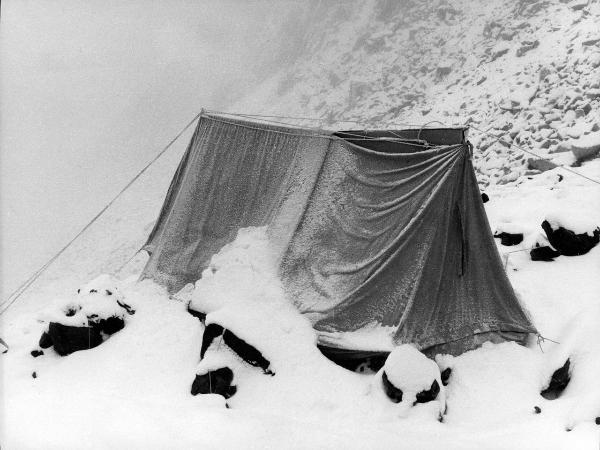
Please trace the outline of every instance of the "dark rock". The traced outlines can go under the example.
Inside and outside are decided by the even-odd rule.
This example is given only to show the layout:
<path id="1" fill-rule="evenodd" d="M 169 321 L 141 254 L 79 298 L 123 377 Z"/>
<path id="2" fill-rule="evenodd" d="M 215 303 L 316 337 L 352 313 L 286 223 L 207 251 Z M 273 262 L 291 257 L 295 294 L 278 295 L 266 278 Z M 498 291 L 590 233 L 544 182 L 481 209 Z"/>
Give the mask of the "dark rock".
<path id="1" fill-rule="evenodd" d="M 505 246 L 512 246 L 517 245 L 523 241 L 523 233 L 510 233 L 503 232 L 494 234 L 494 238 L 501 238 L 501 244 Z"/>
<path id="2" fill-rule="evenodd" d="M 126 311 L 129 315 L 133 315 L 135 314 L 135 310 L 127 304 L 118 300 L 117 299 L 117 304 L 121 307 L 126 310 Z"/>
<path id="3" fill-rule="evenodd" d="M 536 158 L 529 158 L 527 161 L 528 168 L 531 169 L 538 170 L 542 172 L 553 169 L 559 166 L 550 160 L 540 158 L 534 159 Z"/>
<path id="4" fill-rule="evenodd" d="M 482 201 L 483 203 L 487 203 L 489 201 L 489 197 L 486 193 L 482 193 L 481 195 Z"/>
<path id="5" fill-rule="evenodd" d="M 516 56 L 519 57 L 523 56 L 526 53 L 538 47 L 539 43 L 538 39 L 533 41 L 523 41 L 521 46 L 516 52 Z"/>
<path id="6" fill-rule="evenodd" d="M 600 417 L 596 417 L 595 419 L 595 423 L 596 425 L 600 425 Z"/>
<path id="7" fill-rule="evenodd" d="M 382 382 L 384 389 L 384 391 L 389 399 L 394 403 L 398 403 L 402 401 L 403 393 L 400 389 L 396 388 L 389 380 L 385 371 L 382 374 Z"/>
<path id="8" fill-rule="evenodd" d="M 40 356 L 44 355 L 44 352 L 41 350 L 33 350 L 32 352 L 31 350 L 31 355 L 35 358 L 39 357 Z"/>
<path id="9" fill-rule="evenodd" d="M 222 335 L 224 331 L 224 328 L 217 324 L 212 324 L 206 325 L 203 335 L 200 356 L 201 359 L 204 358 L 206 351 L 209 347 L 215 338 Z"/>
<path id="10" fill-rule="evenodd" d="M 582 42 L 582 45 L 589 46 L 596 45 L 600 43 L 600 38 L 593 38 Z"/>
<path id="11" fill-rule="evenodd" d="M 575 157 L 578 162 L 583 162 L 592 159 L 596 157 L 600 154 L 600 133 L 595 132 L 572 142 L 571 151 Z"/>
<path id="12" fill-rule="evenodd" d="M 233 372 L 229 367 L 224 367 L 214 371 L 210 371 L 205 374 L 197 375 L 192 383 L 191 392 L 192 395 L 203 394 L 215 394 L 222 395 L 226 400 L 235 394 L 237 390 L 236 386 L 231 385 L 233 378 Z"/>
<path id="13" fill-rule="evenodd" d="M 188 313 L 197 318 L 203 323 L 204 323 L 206 318 L 206 314 L 195 310 L 188 307 L 188 310 L 187 308 Z"/>
<path id="14" fill-rule="evenodd" d="M 564 390 L 567 386 L 570 380 L 570 376 L 569 372 L 570 366 L 570 359 L 567 359 L 564 365 L 560 368 L 555 371 L 552 376 L 548 387 L 541 392 L 542 397 L 548 400 L 553 400 L 559 397 Z"/>
<path id="15" fill-rule="evenodd" d="M 533 248 L 530 252 L 531 259 L 534 261 L 554 261 L 554 258 L 560 256 L 560 252 L 557 251 L 548 246 L 539 247 Z"/>
<path id="16" fill-rule="evenodd" d="M 46 349 L 52 346 L 53 344 L 52 339 L 48 333 L 44 332 L 41 336 L 39 341 L 39 345 L 42 349 Z"/>
<path id="17" fill-rule="evenodd" d="M 541 408 L 538 406 L 534 406 L 534 410 L 535 414 L 540 414 L 541 412 Z"/>
<path id="18" fill-rule="evenodd" d="M 452 370 L 452 369 L 448 367 L 441 372 L 441 380 L 443 385 L 446 386 L 448 385 L 450 376 L 451 376 Z"/>
<path id="19" fill-rule="evenodd" d="M 508 53 L 509 49 L 508 47 L 504 47 L 506 48 L 501 48 L 493 52 L 491 56 L 491 61 L 494 61 L 500 57 Z"/>
<path id="20" fill-rule="evenodd" d="M 101 332 L 111 335 L 124 328 L 125 324 L 123 318 L 113 316 L 105 319 L 95 320 L 89 320 L 89 325 L 94 328 Z"/>
<path id="21" fill-rule="evenodd" d="M 31 376 L 33 377 L 31 378 L 35 378 L 33 379 L 37 378 L 37 373 L 34 371 Z"/>
<path id="22" fill-rule="evenodd" d="M 64 356 L 80 350 L 85 350 L 93 348 L 101 344 L 103 341 L 100 331 L 93 327 L 83 327 L 69 326 L 54 322 L 50 322 L 48 332 L 53 344 L 55 350 L 59 355 Z"/>
<path id="23" fill-rule="evenodd" d="M 217 324 L 210 324 L 205 327 L 201 348 L 201 358 L 203 358 L 207 350 L 216 337 L 223 336 L 223 342 L 232 350 L 245 361 L 252 366 L 259 367 L 267 374 L 275 375 L 269 368 L 271 363 L 257 349 L 238 337 L 232 332 Z"/>
<path id="24" fill-rule="evenodd" d="M 595 229 L 592 236 L 586 233 L 582 234 L 576 234 L 572 231 L 568 230 L 563 227 L 560 227 L 554 231 L 548 221 L 544 220 L 541 226 L 545 233 L 551 245 L 560 252 L 560 254 L 567 256 L 574 256 L 586 254 L 600 241 L 600 228 Z"/>
<path id="25" fill-rule="evenodd" d="M 448 65 L 441 65 L 436 68 L 436 79 L 441 79 L 450 74 L 452 70 L 452 67 Z"/>
<path id="26" fill-rule="evenodd" d="M 267 374 L 274 375 L 274 373 L 269 370 L 270 362 L 254 347 L 250 345 L 243 340 L 237 337 L 234 333 L 229 330 L 225 330 L 223 337 L 225 344 L 227 345 L 245 361 L 250 364 L 256 367 L 260 367 Z"/>
<path id="27" fill-rule="evenodd" d="M 418 403 L 426 403 L 432 401 L 436 399 L 440 391 L 440 387 L 437 381 L 438 380 L 434 380 L 429 390 L 424 391 L 417 393 L 416 398 L 415 404 Z"/>

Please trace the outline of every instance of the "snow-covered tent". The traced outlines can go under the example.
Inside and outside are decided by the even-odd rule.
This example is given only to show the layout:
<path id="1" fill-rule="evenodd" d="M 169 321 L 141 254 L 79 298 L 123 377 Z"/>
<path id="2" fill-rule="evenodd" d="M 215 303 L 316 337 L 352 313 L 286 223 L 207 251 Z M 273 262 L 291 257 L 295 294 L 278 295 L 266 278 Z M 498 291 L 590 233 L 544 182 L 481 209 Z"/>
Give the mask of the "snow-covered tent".
<path id="1" fill-rule="evenodd" d="M 463 128 L 328 132 L 233 118 L 227 115 L 203 114 L 173 179 L 159 217 L 144 248 L 151 254 L 143 274 L 174 290 L 197 280 L 213 254 L 234 238 L 241 227 L 268 225 L 269 237 L 280 259 L 280 274 L 288 296 L 301 313 L 308 314 L 319 336 L 319 343 L 325 351 L 345 358 L 362 357 L 390 351 L 395 344 L 410 343 L 430 354 L 440 352 L 459 354 L 486 341 L 523 340 L 536 331 L 518 300 L 505 273 L 488 224 L 472 166 L 470 148 Z"/>

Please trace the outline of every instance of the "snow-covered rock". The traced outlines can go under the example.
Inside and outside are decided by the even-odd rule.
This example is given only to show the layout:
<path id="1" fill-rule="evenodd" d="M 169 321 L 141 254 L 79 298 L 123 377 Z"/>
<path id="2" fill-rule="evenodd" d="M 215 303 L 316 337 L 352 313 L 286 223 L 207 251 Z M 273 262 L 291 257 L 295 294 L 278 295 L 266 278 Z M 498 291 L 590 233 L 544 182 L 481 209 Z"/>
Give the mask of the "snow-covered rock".
<path id="1" fill-rule="evenodd" d="M 262 353 L 273 365 L 273 369 L 277 373 L 277 366 L 292 358 L 316 352 L 316 336 L 309 321 L 301 315 L 285 295 L 281 281 L 278 276 L 276 256 L 271 248 L 266 227 L 250 227 L 245 229 L 240 229 L 235 240 L 225 246 L 211 258 L 209 265 L 195 285 L 188 308 L 206 314 L 205 324 L 217 324 L 229 330 Z"/>
<path id="2" fill-rule="evenodd" d="M 404 411 L 418 403 L 434 403 L 433 409 L 438 416 L 444 413 L 445 407 L 445 394 L 438 365 L 411 345 L 405 344 L 397 347 L 391 352 L 382 368 L 376 376 L 376 380 L 381 383 L 381 387 L 392 402 L 399 404 Z"/>
<path id="3" fill-rule="evenodd" d="M 575 156 L 578 161 L 584 161 L 596 157 L 600 152 L 600 131 L 596 131 L 587 135 L 582 136 L 578 139 L 571 142 L 571 150 Z"/>

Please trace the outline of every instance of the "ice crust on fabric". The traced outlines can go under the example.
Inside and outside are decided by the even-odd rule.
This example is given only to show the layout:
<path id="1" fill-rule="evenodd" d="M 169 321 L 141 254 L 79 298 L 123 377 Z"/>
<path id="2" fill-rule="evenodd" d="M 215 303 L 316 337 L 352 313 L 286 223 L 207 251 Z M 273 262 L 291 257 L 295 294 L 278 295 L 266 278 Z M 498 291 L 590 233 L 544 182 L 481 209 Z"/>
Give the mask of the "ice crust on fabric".
<path id="1" fill-rule="evenodd" d="M 159 218 L 145 246 L 151 255 L 144 273 L 173 291 L 197 280 L 216 252 L 233 239 L 239 228 L 265 226 L 286 295 L 322 335 L 321 345 L 337 339 L 334 334 L 364 330 L 390 329 L 393 344 L 414 343 L 418 348 L 459 353 L 477 346 L 483 340 L 523 340 L 535 330 L 509 284 L 491 234 L 474 174 L 469 148 L 462 129 L 439 129 L 363 132 L 365 139 L 345 139 L 313 130 L 278 126 L 212 114 L 203 115 L 173 180 Z M 405 132 L 414 138 L 432 137 L 431 144 L 398 141 L 398 133 Z M 251 271 L 237 268 L 240 278 L 249 282 Z M 389 350 L 389 339 L 385 336 L 376 350 Z M 351 344 L 336 340 L 343 349 Z M 239 320 L 228 314 L 223 320 Z"/>

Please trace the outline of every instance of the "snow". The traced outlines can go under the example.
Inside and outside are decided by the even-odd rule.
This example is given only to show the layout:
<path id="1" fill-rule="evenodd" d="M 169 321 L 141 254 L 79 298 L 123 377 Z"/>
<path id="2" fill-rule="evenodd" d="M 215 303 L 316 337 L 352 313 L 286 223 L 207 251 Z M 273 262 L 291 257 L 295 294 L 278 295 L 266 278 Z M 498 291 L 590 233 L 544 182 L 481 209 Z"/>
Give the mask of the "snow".
<path id="1" fill-rule="evenodd" d="M 435 362 L 425 356 L 410 344 L 404 344 L 396 347 L 387 358 L 383 368 L 390 382 L 409 396 L 413 396 L 422 391 L 429 390 L 434 380 L 437 380 L 441 387 L 440 371 Z M 415 402 L 413 398 L 409 403 Z"/>
<path id="2" fill-rule="evenodd" d="M 442 384 L 439 367 L 434 361 L 428 358 L 410 344 L 404 344 L 396 347 L 387 358 L 383 367 L 375 377 L 374 383 L 382 383 L 381 378 L 385 372 L 389 382 L 403 393 L 402 400 L 397 404 L 402 418 L 412 413 L 411 408 L 415 407 L 429 412 L 429 416 L 436 419 L 442 416 L 446 409 L 445 394 L 445 388 Z M 423 404 L 416 404 L 417 394 L 423 391 L 430 391 L 435 380 L 441 389 L 434 401 Z"/>
<path id="3" fill-rule="evenodd" d="M 314 348 L 314 332 L 289 305 L 279 281 L 264 228 L 240 230 L 237 239 L 214 256 L 209 271 L 178 295 L 172 296 L 150 281 L 136 282 L 145 256 L 127 262 L 147 237 L 189 134 L 178 148 L 148 172 L 1 317 L 1 334 L 11 349 L 0 357 L 1 386 L 0 440 L 3 448 L 88 449 L 113 448 L 326 448 L 598 449 L 600 429 L 593 421 L 600 416 L 600 326 L 600 246 L 576 258 L 559 257 L 551 263 L 530 261 L 529 248 L 544 239 L 540 225 L 546 217 L 580 231 L 600 224 L 600 193 L 598 185 L 559 167 L 538 173 L 525 167 L 528 155 L 471 129 L 478 180 L 491 199 L 485 205 L 491 228 L 524 232 L 524 242 L 511 248 L 496 244 L 506 263 L 506 272 L 543 338 L 524 347 L 512 343 L 488 344 L 459 356 L 438 355 L 437 364 L 453 369 L 445 391 L 447 410 L 440 424 L 431 404 L 399 407 L 388 400 L 382 389 L 381 374 L 354 374 L 329 362 Z M 276 72 L 234 109 L 250 112 L 326 116 L 334 113 L 367 126 L 388 121 L 422 123 L 432 120 L 463 124 L 468 120 L 479 128 L 567 165 L 575 160 L 570 150 L 558 156 L 550 151 L 579 139 L 590 140 L 598 117 L 597 52 L 583 43 L 597 35 L 599 2 L 546 2 L 538 14 L 530 12 L 540 2 L 515 3 L 504 0 L 486 8 L 458 0 L 456 19 L 439 20 L 422 3 L 408 23 L 392 12 L 377 15 L 378 2 L 341 3 L 314 22 L 312 41 L 296 66 Z M 117 290 L 137 312 L 126 316 L 127 326 L 94 349 L 59 357 L 51 348 L 36 359 L 30 355 L 45 327 L 42 311 L 71 302 L 95 303 L 105 297 L 75 291 L 85 282 L 106 271 L 117 277 Z M 269 376 L 243 362 L 216 338 L 202 363 L 199 359 L 203 325 L 187 312 L 189 302 L 208 313 L 207 322 L 222 324 L 263 351 L 275 366 L 276 376 Z M 215 395 L 189 395 L 195 373 L 221 365 L 232 366 L 237 393 L 226 402 Z M 553 371 L 562 366 L 567 357 L 572 361 L 570 385 L 556 401 L 539 396 Z M 512 36 L 511 50 L 493 62 L 486 53 L 498 44 L 500 30 Z M 369 37 L 369 29 L 379 29 L 383 44 L 376 50 L 354 49 L 359 38 Z M 597 157 L 570 169 L 588 177 L 600 180 L 600 161 Z M 359 79 L 374 87 L 373 93 L 349 102 L 349 85 Z M 358 347 L 390 334 L 384 329 L 373 329 L 354 337 Z M 435 69 L 422 61 L 447 61 L 453 72 L 434 83 Z M 540 46 L 516 57 L 520 41 L 539 39 Z M 388 112 L 416 92 L 418 98 L 399 112 Z M 36 104 L 46 85 L 41 84 L 23 105 Z M 504 98 L 520 102 L 512 112 L 498 106 Z M 31 132 L 30 137 L 55 149 L 52 140 Z M 486 23 L 498 22 L 498 33 L 483 33 Z M 33 225 L 54 225 L 42 213 Z M 61 83 L 51 83 L 54 96 L 62 95 Z M 156 117 L 182 122 L 159 109 Z M 109 179 L 98 188 L 115 188 L 115 179 Z M 14 92 L 9 100 L 21 99 L 22 90 Z M 29 260 L 26 246 L 18 255 Z M 588 103 L 591 109 L 582 117 L 580 112 Z M 527 98 L 540 83 L 534 100 Z M 399 22 L 403 31 L 390 32 Z M 85 114 L 75 124 L 85 126 Z M 84 140 L 97 134 L 81 133 Z"/>
<path id="4" fill-rule="evenodd" d="M 277 372 L 279 365 L 292 358 L 301 360 L 312 359 L 317 351 L 315 346 L 316 336 L 308 319 L 300 314 L 286 297 L 281 281 L 278 276 L 277 256 L 269 243 L 267 227 L 250 227 L 239 230 L 235 240 L 225 246 L 211 258 L 208 268 L 204 270 L 191 295 L 190 309 L 205 313 L 207 325 L 215 323 L 229 330 L 251 345 L 259 349 L 265 358 L 271 362 L 271 369 Z"/>
<path id="5" fill-rule="evenodd" d="M 600 227 L 600 222 L 597 222 L 594 218 L 589 216 L 585 211 L 578 210 L 574 208 L 560 208 L 562 209 L 550 211 L 545 218 L 554 230 L 558 229 L 560 226 L 577 234 L 584 234 L 586 233 L 592 236 L 594 231 Z"/>
<path id="6" fill-rule="evenodd" d="M 103 274 L 78 289 L 77 294 L 69 298 L 58 298 L 51 302 L 51 306 L 44 310 L 40 316 L 40 320 L 47 323 L 54 322 L 70 326 L 88 326 L 89 322 L 115 317 L 126 320 L 127 312 L 123 305 L 124 298 L 118 287 L 119 282 L 112 276 Z"/>

